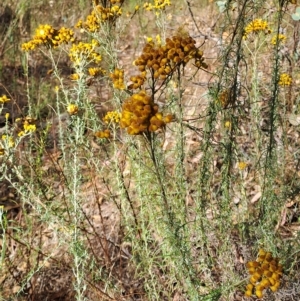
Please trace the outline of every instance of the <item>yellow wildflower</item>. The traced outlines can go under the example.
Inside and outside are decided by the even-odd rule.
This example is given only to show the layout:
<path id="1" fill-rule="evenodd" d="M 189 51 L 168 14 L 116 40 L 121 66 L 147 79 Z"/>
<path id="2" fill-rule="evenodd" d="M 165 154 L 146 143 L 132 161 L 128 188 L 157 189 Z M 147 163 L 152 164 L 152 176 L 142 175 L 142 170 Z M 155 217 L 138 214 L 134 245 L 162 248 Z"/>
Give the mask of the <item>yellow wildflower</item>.
<path id="1" fill-rule="evenodd" d="M 54 37 L 53 44 L 58 45 L 64 43 L 73 42 L 75 41 L 74 34 L 73 30 L 63 27 L 60 30 L 59 28 L 57 35 Z"/>
<path id="2" fill-rule="evenodd" d="M 95 77 L 102 74 L 105 74 L 105 70 L 102 70 L 104 69 L 97 67 L 93 67 L 95 68 L 90 68 L 88 69 L 89 75 Z"/>
<path id="3" fill-rule="evenodd" d="M 146 37 L 147 44 L 148 43 L 149 43 L 153 41 L 153 38 L 151 37 Z"/>
<path id="4" fill-rule="evenodd" d="M 278 35 L 273 36 L 271 40 L 271 44 L 274 45 L 278 45 L 276 44 L 281 42 L 284 43 L 286 40 L 286 36 L 282 34 L 278 34 Z"/>
<path id="5" fill-rule="evenodd" d="M 107 139 L 111 137 L 110 133 L 111 132 L 107 129 L 103 131 L 99 131 L 95 133 L 95 136 L 98 138 L 105 138 Z"/>
<path id="6" fill-rule="evenodd" d="M 104 116 L 103 121 L 108 124 L 109 123 L 118 123 L 120 121 L 121 117 L 121 113 L 120 113 L 116 111 L 110 111 Z"/>
<path id="7" fill-rule="evenodd" d="M 269 28 L 267 21 L 260 19 L 256 19 L 252 21 L 245 27 L 244 32 L 244 39 L 246 39 L 249 34 L 252 33 L 257 33 L 261 32 L 270 33 L 271 31 Z"/>
<path id="8" fill-rule="evenodd" d="M 151 11 L 152 10 L 157 10 L 157 11 L 165 9 L 166 6 L 170 6 L 171 5 L 171 1 L 169 0 L 154 0 L 154 4 L 152 4 L 147 2 L 144 4 L 144 8 L 147 10 Z"/>
<path id="9" fill-rule="evenodd" d="M 115 15 L 121 15 L 122 13 L 122 11 L 120 7 L 118 6 L 114 6 L 109 10 L 111 10 L 111 14 L 112 13 Z"/>
<path id="10" fill-rule="evenodd" d="M 25 133 L 32 132 L 36 131 L 36 125 L 34 124 L 30 124 L 29 122 L 25 121 L 23 125 L 23 127 L 25 131 Z"/>
<path id="11" fill-rule="evenodd" d="M 52 27 L 51 25 L 46 24 L 44 25 L 39 25 L 31 41 L 24 43 L 23 43 L 21 47 L 23 51 L 27 51 L 34 50 L 37 46 L 42 45 L 46 45 L 51 46 L 55 48 L 63 43 L 73 42 L 75 41 L 74 34 L 73 30 L 63 27 L 62 28 L 58 30 Z"/>
<path id="12" fill-rule="evenodd" d="M 78 73 L 73 73 L 75 74 L 72 74 L 68 77 L 72 80 L 79 80 L 80 76 Z"/>
<path id="13" fill-rule="evenodd" d="M 245 162 L 242 161 L 238 163 L 238 168 L 239 170 L 243 170 L 249 165 Z"/>
<path id="14" fill-rule="evenodd" d="M 33 41 L 29 41 L 29 42 L 24 43 L 21 45 L 21 49 L 24 51 L 28 51 L 33 50 L 36 48 L 37 44 Z"/>
<path id="15" fill-rule="evenodd" d="M 4 103 L 10 101 L 9 97 L 8 99 L 6 95 L 2 95 L 2 97 L 0 97 L 0 103 Z"/>
<path id="16" fill-rule="evenodd" d="M 7 113 L 5 115 L 5 119 L 8 120 L 8 119 L 10 115 L 11 114 Z"/>
<path id="17" fill-rule="evenodd" d="M 292 79 L 288 74 L 284 73 L 282 75 L 281 73 L 278 84 L 281 86 L 290 86 L 292 83 Z"/>
<path id="18" fill-rule="evenodd" d="M 15 146 L 15 143 L 13 137 L 5 135 L 2 135 L 2 140 L 6 142 L 8 147 L 11 148 Z"/>
<path id="19" fill-rule="evenodd" d="M 124 78 L 124 70 L 116 68 L 113 73 L 112 73 L 109 75 L 113 82 L 113 87 L 116 89 L 123 90 L 125 89 Z"/>
<path id="20" fill-rule="evenodd" d="M 162 43 L 161 42 L 161 38 L 159 34 L 156 36 L 156 41 L 158 46 L 159 44 L 159 47 Z"/>
<path id="21" fill-rule="evenodd" d="M 122 10 L 120 6 L 116 5 L 112 6 L 111 8 L 107 7 L 107 8 L 100 5 L 96 5 L 96 2 L 93 10 L 90 15 L 87 16 L 86 21 L 81 20 L 77 23 L 75 27 L 80 28 L 83 30 L 86 30 L 93 33 L 97 31 L 100 27 L 100 24 L 107 21 L 113 21 L 122 14 Z M 115 1 L 110 4 L 121 3 Z"/>
<path id="22" fill-rule="evenodd" d="M 92 39 L 91 43 L 85 43 L 81 42 L 73 44 L 69 52 L 69 56 L 71 60 L 71 61 L 75 63 L 75 65 L 79 65 L 81 61 L 88 61 L 89 63 L 93 62 L 98 63 L 100 63 L 102 59 L 101 55 L 95 51 L 95 50 L 97 46 L 98 48 L 99 44 L 96 40 Z"/>
<path id="23" fill-rule="evenodd" d="M 22 44 L 22 50 L 27 51 L 35 49 L 36 46 L 41 45 L 53 45 L 53 40 L 56 32 L 54 28 L 51 26 L 47 24 L 43 25 L 39 25 L 39 26 L 36 30 L 36 32 L 32 40 L 26 43 Z"/>
<path id="24" fill-rule="evenodd" d="M 67 110 L 70 115 L 76 115 L 78 112 L 78 106 L 74 104 L 70 104 L 67 106 Z"/>
<path id="25" fill-rule="evenodd" d="M 225 128 L 230 129 L 231 127 L 231 122 L 227 120 L 224 124 Z"/>
<path id="26" fill-rule="evenodd" d="M 13 137 L 9 137 L 8 142 L 8 146 L 10 147 L 14 147 L 15 145 L 15 143 Z"/>

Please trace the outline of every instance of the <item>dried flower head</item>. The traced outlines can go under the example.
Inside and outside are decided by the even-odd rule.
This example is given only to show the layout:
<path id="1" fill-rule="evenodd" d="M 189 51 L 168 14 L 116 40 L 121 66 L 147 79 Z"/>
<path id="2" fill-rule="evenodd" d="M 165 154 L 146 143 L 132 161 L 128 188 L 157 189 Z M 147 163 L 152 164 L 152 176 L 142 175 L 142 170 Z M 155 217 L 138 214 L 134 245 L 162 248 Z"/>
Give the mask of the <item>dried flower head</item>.
<path id="1" fill-rule="evenodd" d="M 113 87 L 116 89 L 124 90 L 125 89 L 124 78 L 124 70 L 116 68 L 113 73 L 112 73 L 109 75 L 113 82 Z"/>
<path id="2" fill-rule="evenodd" d="M 273 292 L 277 291 L 280 285 L 280 278 L 282 277 L 283 271 L 282 273 L 283 267 L 279 262 L 279 258 L 274 258 L 271 253 L 264 250 L 260 248 L 256 261 L 251 261 L 247 262 L 246 266 L 250 275 L 250 283 L 246 287 L 245 296 L 250 297 L 255 294 L 257 298 L 263 298 L 263 291 L 268 288 Z"/>
<path id="3" fill-rule="evenodd" d="M 177 35 L 166 39 L 165 45 L 161 45 L 161 40 L 157 36 L 156 43 L 152 41 L 153 39 L 144 46 L 142 54 L 134 61 L 134 65 L 138 67 L 141 75 L 130 77 L 133 84 L 129 85 L 128 89 L 136 89 L 141 87 L 145 80 L 148 73 L 155 80 L 165 80 L 171 77 L 175 70 L 182 66 L 184 67 L 189 61 L 194 60 L 194 65 L 198 68 L 208 68 L 203 57 L 203 52 L 196 47 L 196 41 L 187 34 L 185 35 Z"/>
<path id="4" fill-rule="evenodd" d="M 140 93 L 134 94 L 125 101 L 122 107 L 122 113 L 120 123 L 121 128 L 126 128 L 128 134 L 133 135 L 138 135 L 147 132 L 154 132 L 160 129 L 165 127 L 165 125 L 173 120 L 173 115 L 168 115 L 164 117 L 162 113 L 158 111 L 159 107 L 143 89 Z"/>

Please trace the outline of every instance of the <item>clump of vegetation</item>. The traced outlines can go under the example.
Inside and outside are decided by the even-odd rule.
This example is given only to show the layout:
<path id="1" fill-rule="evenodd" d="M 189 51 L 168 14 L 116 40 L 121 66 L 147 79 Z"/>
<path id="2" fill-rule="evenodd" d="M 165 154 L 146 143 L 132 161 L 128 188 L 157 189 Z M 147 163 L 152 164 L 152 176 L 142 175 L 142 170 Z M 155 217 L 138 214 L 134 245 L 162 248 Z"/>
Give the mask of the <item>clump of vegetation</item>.
<path id="1" fill-rule="evenodd" d="M 298 141 L 300 121 L 298 46 L 300 40 L 296 1 L 222 1 L 199 3 L 188 1 L 155 0 L 146 2 L 123 0 L 97 1 L 75 3 L 45 2 L 29 4 L 25 1 L 9 4 L 10 20 L 0 33 L 3 37 L 0 52 L 4 59 L 0 69 L 0 194 L 1 260 L 0 295 L 3 300 L 190 300 L 234 300 L 246 298 L 293 300 L 299 299 L 299 222 L 300 218 L 299 199 L 300 182 Z M 12 49 L 6 42 L 8 37 L 17 40 L 18 49 Z M 9 73 L 13 63 L 18 73 Z M 250 259 L 258 252 L 257 260 Z M 87 7 L 85 18 L 81 12 Z"/>

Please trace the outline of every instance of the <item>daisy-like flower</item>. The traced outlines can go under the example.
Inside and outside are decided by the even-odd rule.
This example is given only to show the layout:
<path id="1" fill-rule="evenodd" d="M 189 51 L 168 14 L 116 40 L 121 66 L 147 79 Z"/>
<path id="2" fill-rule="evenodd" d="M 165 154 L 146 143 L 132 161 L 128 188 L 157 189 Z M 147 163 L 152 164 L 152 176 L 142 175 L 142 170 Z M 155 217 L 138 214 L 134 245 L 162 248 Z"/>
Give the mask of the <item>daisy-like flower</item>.
<path id="1" fill-rule="evenodd" d="M 124 78 L 124 70 L 116 68 L 113 73 L 112 73 L 109 75 L 113 82 L 113 87 L 116 89 L 123 90 L 125 89 Z"/>

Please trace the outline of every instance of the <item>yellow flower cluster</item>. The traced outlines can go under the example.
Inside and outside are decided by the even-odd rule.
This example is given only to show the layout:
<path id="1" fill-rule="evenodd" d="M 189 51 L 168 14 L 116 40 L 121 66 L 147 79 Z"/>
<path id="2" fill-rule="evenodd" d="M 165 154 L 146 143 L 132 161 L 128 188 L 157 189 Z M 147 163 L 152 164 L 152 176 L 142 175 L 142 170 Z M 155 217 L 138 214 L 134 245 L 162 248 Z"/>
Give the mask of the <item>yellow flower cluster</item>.
<path id="1" fill-rule="evenodd" d="M 69 104 L 67 107 L 67 110 L 70 115 L 75 115 L 78 113 L 78 109 L 79 110 L 77 105 L 73 104 Z"/>
<path id="2" fill-rule="evenodd" d="M 100 63 L 102 59 L 101 55 L 97 52 L 94 50 L 100 45 L 97 41 L 93 39 L 90 43 L 86 43 L 82 42 L 72 44 L 72 46 L 69 52 L 69 56 L 71 60 L 75 65 L 79 66 L 82 62 L 82 61 L 86 61 L 89 63 L 93 62 L 96 63 Z"/>
<path id="3" fill-rule="evenodd" d="M 107 7 L 107 8 L 100 5 L 96 5 L 90 15 L 88 15 L 86 21 L 79 20 L 79 21 L 76 25 L 77 28 L 81 28 L 93 33 L 99 30 L 100 26 L 101 23 L 107 21 L 115 21 L 122 13 L 121 7 L 117 5 L 115 5 L 111 7 Z M 117 2 L 121 2 L 119 1 L 114 1 Z M 113 2 L 110 3 L 114 4 Z"/>
<path id="4" fill-rule="evenodd" d="M 78 73 L 74 73 L 69 76 L 70 79 L 75 81 L 80 79 L 80 75 Z"/>
<path id="5" fill-rule="evenodd" d="M 131 76 L 130 79 L 130 81 L 133 83 L 128 86 L 128 89 L 137 89 L 141 87 L 144 83 L 146 79 L 146 71 L 142 71 L 144 72 L 141 72 L 141 74 L 135 76 Z"/>
<path id="6" fill-rule="evenodd" d="M 109 75 L 113 82 L 113 87 L 116 89 L 124 90 L 125 89 L 124 78 L 124 70 L 116 68 L 113 73 L 112 73 Z"/>
<path id="7" fill-rule="evenodd" d="M 54 38 L 53 43 L 56 47 L 57 46 L 63 43 L 73 42 L 75 41 L 74 34 L 73 30 L 63 27 L 59 29 L 57 34 Z"/>
<path id="8" fill-rule="evenodd" d="M 15 142 L 13 137 L 12 136 L 2 135 L 2 140 L 6 143 L 9 148 L 11 148 L 15 146 Z"/>
<path id="9" fill-rule="evenodd" d="M 238 164 L 238 169 L 242 171 L 243 170 L 245 170 L 248 165 L 246 162 L 240 161 Z"/>
<path id="10" fill-rule="evenodd" d="M 145 9 L 150 11 L 151 10 L 161 10 L 165 9 L 166 6 L 170 6 L 171 4 L 170 0 L 154 0 L 154 4 L 153 4 L 146 2 L 144 5 L 144 7 Z"/>
<path id="11" fill-rule="evenodd" d="M 281 73 L 278 84 L 281 86 L 290 86 L 292 83 L 292 79 L 288 74 L 284 73 L 282 75 Z"/>
<path id="12" fill-rule="evenodd" d="M 8 99 L 6 95 L 2 95 L 0 98 L 0 103 L 2 103 L 2 104 L 11 100 L 9 98 Z"/>
<path id="13" fill-rule="evenodd" d="M 157 45 L 160 46 L 162 44 L 160 35 L 156 35 L 156 37 L 155 37 Z M 147 37 L 146 39 L 148 43 L 153 42 L 153 38 L 151 37 Z"/>
<path id="14" fill-rule="evenodd" d="M 36 124 L 35 126 L 36 119 L 28 116 L 23 119 L 19 118 L 16 119 L 16 122 L 22 121 L 23 123 L 23 130 L 21 130 L 18 134 L 19 137 L 21 137 L 25 135 L 36 131 Z"/>
<path id="15" fill-rule="evenodd" d="M 34 50 L 37 46 L 44 45 L 50 46 L 52 47 L 56 47 L 64 43 L 73 42 L 75 41 L 74 34 L 74 32 L 70 29 L 63 27 L 62 28 L 58 30 L 53 28 L 51 25 L 46 24 L 44 25 L 39 25 L 39 26 L 36 30 L 36 32 L 32 40 L 26 43 L 23 43 L 21 47 L 23 51 L 27 51 Z"/>
<path id="16" fill-rule="evenodd" d="M 115 111 L 110 111 L 104 116 L 103 120 L 106 124 L 113 123 L 119 123 L 121 118 L 121 114 L 119 112 Z"/>
<path id="17" fill-rule="evenodd" d="M 103 130 L 105 131 L 99 131 L 95 133 L 95 135 L 97 138 L 101 138 L 101 139 L 105 138 L 107 139 L 111 137 L 110 132 L 108 129 Z"/>
<path id="18" fill-rule="evenodd" d="M 244 39 L 246 39 L 249 34 L 253 32 L 253 33 L 257 33 L 262 31 L 266 33 L 270 33 L 271 31 L 269 28 L 267 21 L 260 19 L 256 19 L 252 21 L 245 27 L 244 32 Z"/>
<path id="19" fill-rule="evenodd" d="M 162 113 L 158 112 L 158 105 L 154 103 L 150 96 L 149 97 L 143 89 L 140 93 L 134 94 L 125 101 L 122 107 L 122 113 L 120 123 L 121 128 L 126 128 L 129 135 L 136 135 L 141 134 L 145 132 L 154 132 L 159 129 L 164 127 L 168 123 L 172 121 L 173 117 L 172 115 L 168 115 L 165 117 L 163 117 Z"/>
<path id="20" fill-rule="evenodd" d="M 253 294 L 255 288 L 255 294 L 258 298 L 262 298 L 264 289 L 270 288 L 273 293 L 277 291 L 280 285 L 280 278 L 282 277 L 283 271 L 282 273 L 283 268 L 281 264 L 279 264 L 279 258 L 273 258 L 271 253 L 261 249 L 258 253 L 258 257 L 256 261 L 251 261 L 246 264 L 248 271 L 251 276 L 250 279 L 250 283 L 246 287 L 245 296 L 249 297 Z"/>
<path id="21" fill-rule="evenodd" d="M 26 133 L 28 132 L 32 132 L 36 131 L 36 125 L 29 121 L 25 120 L 23 126 L 24 129 Z"/>
<path id="22" fill-rule="evenodd" d="M 97 67 L 91 67 L 93 68 L 89 68 L 88 71 L 89 75 L 95 77 L 100 76 L 98 75 L 102 75 L 106 73 L 106 71 L 101 68 Z"/>
<path id="23" fill-rule="evenodd" d="M 274 45 L 278 45 L 276 44 L 281 42 L 284 43 L 286 40 L 286 36 L 282 34 L 278 34 L 278 35 L 273 36 L 271 40 L 271 44 Z"/>
<path id="24" fill-rule="evenodd" d="M 172 72 L 179 66 L 184 66 L 192 59 L 194 59 L 194 63 L 196 67 L 207 68 L 207 64 L 204 62 L 203 53 L 195 45 L 196 43 L 194 39 L 189 36 L 174 36 L 171 38 L 166 38 L 166 45 L 157 45 L 152 41 L 148 42 L 143 49 L 142 55 L 135 60 L 134 63 L 139 69 L 141 73 L 140 76 L 131 78 L 134 83 L 128 87 L 132 89 L 138 89 L 144 82 L 147 69 L 154 79 L 161 79 L 163 80 L 172 75 Z"/>

